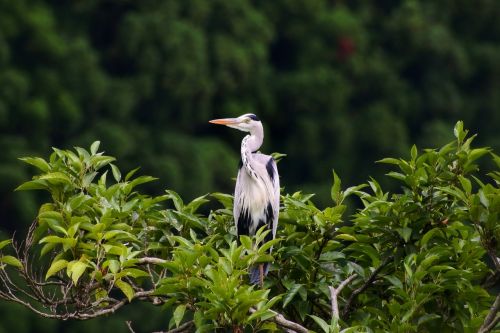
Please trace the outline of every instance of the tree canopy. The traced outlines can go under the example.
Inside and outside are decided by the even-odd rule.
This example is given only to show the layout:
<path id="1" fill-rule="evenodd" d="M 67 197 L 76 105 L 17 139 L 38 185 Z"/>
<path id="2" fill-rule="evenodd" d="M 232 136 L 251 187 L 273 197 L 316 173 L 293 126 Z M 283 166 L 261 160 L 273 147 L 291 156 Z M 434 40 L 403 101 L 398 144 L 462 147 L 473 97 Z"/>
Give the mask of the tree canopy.
<path id="1" fill-rule="evenodd" d="M 178 332 L 210 332 L 221 329 L 231 329 L 235 332 L 277 331 L 287 329 L 296 332 L 449 332 L 492 331 L 499 322 L 500 295 L 494 296 L 500 274 L 499 248 L 500 178 L 500 157 L 486 148 L 475 148 L 461 121 L 453 129 L 456 139 L 440 148 L 420 151 L 413 145 L 409 158 L 384 158 L 378 162 L 391 166 L 388 176 L 398 182 L 402 189 L 392 193 L 384 190 L 374 178 L 361 185 L 345 187 L 334 171 L 330 205 L 322 210 L 316 206 L 311 195 L 299 192 L 283 195 L 277 239 L 264 242 L 267 231 L 259 230 L 253 238 L 242 236 L 237 240 L 232 214 L 232 195 L 214 192 L 185 203 L 175 191 L 166 190 L 164 195 L 153 196 L 140 192 L 137 186 L 155 180 L 149 176 L 136 176 L 137 168 L 123 175 L 112 157 L 99 152 L 99 142 L 93 143 L 89 149 L 62 150 L 55 148 L 48 160 L 38 157 L 27 157 L 22 160 L 38 169 L 39 173 L 16 190 L 44 190 L 50 192 L 50 200 L 43 204 L 25 239 L 20 243 L 5 240 L 0 243 L 0 298 L 21 304 L 43 317 L 62 319 L 88 319 L 113 313 L 133 300 L 149 302 L 167 311 L 170 321 L 160 328 Z M 262 289 L 248 282 L 248 268 L 258 262 L 272 262 L 272 267 Z M 489 181 L 482 181 L 476 162 L 488 154 L 497 166 L 488 173 Z M 362 207 L 352 216 L 345 215 L 348 197 L 360 199 Z M 218 203 L 206 213 L 201 209 L 214 200 Z M 271 254 L 267 251 L 272 245 L 276 249 Z M 131 331 L 134 323 L 127 322 Z"/>

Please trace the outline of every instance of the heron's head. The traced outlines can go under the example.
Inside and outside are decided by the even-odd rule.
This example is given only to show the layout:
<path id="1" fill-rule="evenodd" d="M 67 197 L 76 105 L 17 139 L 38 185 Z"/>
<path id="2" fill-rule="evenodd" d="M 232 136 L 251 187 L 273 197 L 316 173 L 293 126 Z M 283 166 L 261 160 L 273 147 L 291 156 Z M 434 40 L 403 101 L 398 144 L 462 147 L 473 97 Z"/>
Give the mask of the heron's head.
<path id="1" fill-rule="evenodd" d="M 225 125 L 229 127 L 237 129 L 241 131 L 248 132 L 254 132 L 258 129 L 262 129 L 262 124 L 258 117 L 254 114 L 249 113 L 240 116 L 236 118 L 227 118 L 210 120 L 209 122 L 215 124 Z"/>

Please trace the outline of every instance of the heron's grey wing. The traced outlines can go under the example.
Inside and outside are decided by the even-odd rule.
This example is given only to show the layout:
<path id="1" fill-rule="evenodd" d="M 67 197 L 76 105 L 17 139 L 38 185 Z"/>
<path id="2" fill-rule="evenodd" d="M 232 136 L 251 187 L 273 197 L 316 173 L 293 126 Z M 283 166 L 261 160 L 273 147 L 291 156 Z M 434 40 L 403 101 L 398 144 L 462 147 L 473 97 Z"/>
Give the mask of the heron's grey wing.
<path id="1" fill-rule="evenodd" d="M 271 156 L 268 164 L 265 165 L 268 170 L 269 175 L 270 173 L 269 169 L 272 168 L 273 176 L 272 178 L 271 176 L 272 182 L 273 198 L 272 202 L 273 216 L 273 228 L 272 232 L 273 234 L 273 238 L 275 238 L 279 217 L 280 193 L 280 184 L 278 171 L 276 162 Z M 269 168 L 266 166 L 269 165 Z"/>

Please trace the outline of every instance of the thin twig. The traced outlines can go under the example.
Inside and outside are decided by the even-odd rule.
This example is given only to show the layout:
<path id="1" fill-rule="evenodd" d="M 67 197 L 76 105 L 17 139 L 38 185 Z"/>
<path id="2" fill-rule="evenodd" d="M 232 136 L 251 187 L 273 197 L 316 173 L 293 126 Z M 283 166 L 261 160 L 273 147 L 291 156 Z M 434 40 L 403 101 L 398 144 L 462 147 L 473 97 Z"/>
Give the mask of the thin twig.
<path id="1" fill-rule="evenodd" d="M 342 317 L 345 317 L 350 313 L 352 304 L 358 295 L 368 288 L 373 282 L 382 269 L 394 258 L 391 254 L 390 256 L 386 257 L 380 265 L 373 271 L 369 277 L 362 286 L 355 290 L 353 292 L 348 299 L 345 305 L 344 309 L 342 313 Z"/>
<path id="2" fill-rule="evenodd" d="M 293 332 L 304 333 L 308 333 L 309 331 L 308 329 L 297 323 L 286 319 L 283 315 L 275 311 L 271 310 L 268 311 L 271 311 L 275 316 L 268 319 L 267 320 L 267 321 L 271 321 L 275 323 L 282 328 L 286 330 L 292 330 Z M 258 310 L 254 308 L 250 308 L 250 313 L 254 313 Z"/>
<path id="3" fill-rule="evenodd" d="M 478 332 L 479 333 L 486 333 L 491 331 L 498 324 L 500 320 L 500 315 L 499 317 L 498 312 L 500 308 L 500 294 L 496 297 L 495 301 L 491 307 L 489 312 L 484 321 Z"/>
<path id="4" fill-rule="evenodd" d="M 157 331 L 152 333 L 180 333 L 189 332 L 192 328 L 194 325 L 194 321 L 192 320 L 183 324 L 176 328 L 166 331 Z"/>
<path id="5" fill-rule="evenodd" d="M 135 332 L 132 327 L 132 322 L 130 321 L 125 321 L 126 324 L 128 328 L 131 333 L 135 333 Z"/>
<path id="6" fill-rule="evenodd" d="M 345 280 L 341 282 L 339 286 L 336 288 L 332 287 L 334 286 L 329 286 L 330 294 L 331 298 L 332 316 L 334 318 L 338 320 L 339 318 L 338 300 L 338 296 L 344 287 L 346 286 L 354 280 L 357 276 L 357 274 L 353 274 Z"/>

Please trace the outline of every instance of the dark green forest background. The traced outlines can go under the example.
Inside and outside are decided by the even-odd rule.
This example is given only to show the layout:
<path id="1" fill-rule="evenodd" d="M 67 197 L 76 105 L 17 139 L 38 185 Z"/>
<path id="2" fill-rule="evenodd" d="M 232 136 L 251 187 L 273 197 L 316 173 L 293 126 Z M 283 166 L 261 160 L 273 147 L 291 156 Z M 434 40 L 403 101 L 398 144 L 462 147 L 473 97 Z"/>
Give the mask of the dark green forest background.
<path id="1" fill-rule="evenodd" d="M 157 194 L 170 187 L 188 199 L 214 191 L 231 192 L 238 162 L 241 133 L 208 125 L 209 119 L 254 112 L 263 120 L 266 132 L 264 152 L 283 152 L 288 155 L 279 165 L 286 192 L 301 190 L 317 194 L 319 204 L 328 202 L 333 167 L 345 183 L 354 185 L 385 172 L 373 162 L 385 156 L 403 155 L 414 142 L 419 148 L 434 147 L 451 140 L 452 125 L 461 118 L 472 132 L 479 132 L 477 143 L 500 151 L 500 4 L 498 0 L 369 1 L 285 0 L 196 0 L 184 1 L 88 0 L 54 1 L 0 0 L 0 201 L 0 218 L 4 237 L 16 230 L 21 235 L 33 218 L 42 197 L 32 193 L 12 193 L 16 186 L 31 178 L 33 171 L 16 159 L 28 155 L 47 156 L 52 146 L 60 148 L 87 147 L 95 140 L 101 140 L 103 149 L 119 159 L 119 168 L 126 170 L 141 166 L 141 173 L 160 178 L 147 191 Z M 126 331 L 124 318 L 139 320 L 147 313 L 148 321 L 141 329 L 150 331 L 167 324 L 158 311 L 123 311 L 122 316 L 86 323 L 70 323 L 68 327 L 57 322 L 39 320 L 10 304 L 0 303 L 0 332 L 85 331 Z"/>

